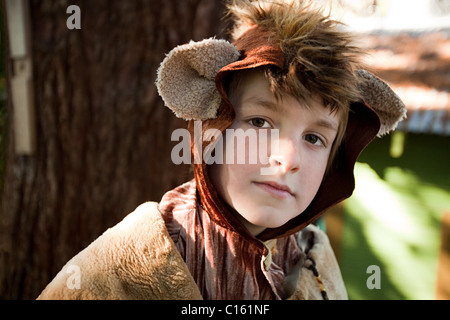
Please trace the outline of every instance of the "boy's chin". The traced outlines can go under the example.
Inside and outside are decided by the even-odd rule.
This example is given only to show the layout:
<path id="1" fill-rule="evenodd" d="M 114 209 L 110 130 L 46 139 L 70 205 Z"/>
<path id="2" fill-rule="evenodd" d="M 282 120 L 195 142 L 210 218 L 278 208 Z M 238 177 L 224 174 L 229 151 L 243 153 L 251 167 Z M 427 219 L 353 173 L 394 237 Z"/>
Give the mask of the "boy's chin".
<path id="1" fill-rule="evenodd" d="M 260 226 L 267 228 L 277 228 L 282 226 L 295 217 L 299 214 L 289 213 L 287 209 L 277 210 L 270 207 L 265 210 L 258 216 L 253 219 L 253 223 Z"/>
<path id="2" fill-rule="evenodd" d="M 256 228 L 259 228 L 264 230 L 269 228 L 272 229 L 280 227 L 289 221 L 290 220 L 280 220 L 278 219 L 273 221 L 269 219 L 259 219 L 257 220 L 249 221 L 250 224 Z"/>
<path id="3" fill-rule="evenodd" d="M 249 206 L 251 207 L 240 208 L 242 211 L 235 209 L 239 214 L 241 221 L 250 232 L 254 235 L 258 234 L 267 229 L 274 229 L 282 226 L 299 214 L 291 214 L 287 213 L 288 209 L 284 208 L 280 211 L 272 206 L 265 206 L 259 207 L 256 205 Z M 248 215 L 245 212 L 252 213 Z"/>

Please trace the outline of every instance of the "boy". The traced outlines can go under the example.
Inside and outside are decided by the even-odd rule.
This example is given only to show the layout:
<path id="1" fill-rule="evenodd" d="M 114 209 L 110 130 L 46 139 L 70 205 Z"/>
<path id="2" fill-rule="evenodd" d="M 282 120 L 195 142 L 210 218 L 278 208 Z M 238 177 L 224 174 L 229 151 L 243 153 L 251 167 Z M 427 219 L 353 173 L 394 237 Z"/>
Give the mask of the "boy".
<path id="1" fill-rule="evenodd" d="M 352 46 L 348 34 L 337 29 L 337 24 L 310 7 L 300 3 L 285 4 L 281 3 L 238 1 L 230 8 L 236 19 L 232 44 L 223 40 L 210 39 L 177 47 L 169 53 L 158 71 L 157 88 L 165 103 L 178 116 L 190 121 L 192 158 L 207 154 L 218 159 L 222 153 L 224 162 L 194 161 L 194 179 L 166 193 L 159 203 L 145 203 L 116 226 L 110 229 L 70 261 L 43 292 L 39 298 L 90 299 L 346 299 L 347 295 L 334 254 L 324 233 L 310 224 L 328 208 L 350 196 L 354 188 L 353 168 L 358 155 L 372 139 L 393 129 L 405 113 L 403 104 L 385 83 L 360 68 L 358 62 L 359 50 Z M 258 138 L 266 137 L 271 147 L 261 148 L 261 144 L 237 144 L 224 133 L 228 130 L 257 133 Z M 246 150 L 244 163 L 236 163 L 227 157 L 230 152 L 234 155 Z M 202 121 L 202 142 L 199 146 L 195 133 L 195 121 Z M 248 161 L 252 152 L 258 153 L 258 162 Z M 79 271 L 79 278 L 72 278 L 73 267 Z"/>

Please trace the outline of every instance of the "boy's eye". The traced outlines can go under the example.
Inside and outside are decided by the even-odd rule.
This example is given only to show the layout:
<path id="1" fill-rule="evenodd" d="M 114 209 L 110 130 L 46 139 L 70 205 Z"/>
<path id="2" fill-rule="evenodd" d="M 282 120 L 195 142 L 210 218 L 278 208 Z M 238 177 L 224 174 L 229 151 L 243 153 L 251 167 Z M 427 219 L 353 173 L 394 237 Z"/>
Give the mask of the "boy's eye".
<path id="1" fill-rule="evenodd" d="M 314 145 L 323 145 L 323 141 L 316 135 L 312 134 L 308 134 L 304 136 L 304 140 L 305 140 L 310 143 Z"/>
<path id="2" fill-rule="evenodd" d="M 270 124 L 265 120 L 261 118 L 254 118 L 249 121 L 250 124 L 258 128 L 269 128 L 270 126 Z"/>

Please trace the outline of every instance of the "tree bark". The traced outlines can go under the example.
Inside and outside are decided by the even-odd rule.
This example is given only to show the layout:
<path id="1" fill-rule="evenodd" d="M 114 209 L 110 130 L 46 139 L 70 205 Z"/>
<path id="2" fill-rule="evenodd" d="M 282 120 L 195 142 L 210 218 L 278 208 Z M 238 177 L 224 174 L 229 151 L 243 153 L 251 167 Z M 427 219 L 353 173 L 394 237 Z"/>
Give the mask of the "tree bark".
<path id="1" fill-rule="evenodd" d="M 172 164 L 170 153 L 176 142 L 170 142 L 172 130 L 185 126 L 185 122 L 176 118 L 163 104 L 156 91 L 154 83 L 157 69 L 165 54 L 176 45 L 213 36 L 223 37 L 223 5 L 220 1 L 200 0 L 135 0 L 131 1 L 91 0 L 68 1 L 30 0 L 32 31 L 37 150 L 33 156 L 17 156 L 14 151 L 14 136 L 10 125 L 8 131 L 8 141 L 0 211 L 0 299 L 34 299 L 68 260 L 109 227 L 115 224 L 142 202 L 153 200 L 158 201 L 164 192 L 191 178 L 189 168 Z M 81 30 L 70 30 L 66 27 L 67 7 L 74 4 L 81 8 Z M 8 105 L 9 120 L 14 117 L 14 108 L 9 100 Z"/>

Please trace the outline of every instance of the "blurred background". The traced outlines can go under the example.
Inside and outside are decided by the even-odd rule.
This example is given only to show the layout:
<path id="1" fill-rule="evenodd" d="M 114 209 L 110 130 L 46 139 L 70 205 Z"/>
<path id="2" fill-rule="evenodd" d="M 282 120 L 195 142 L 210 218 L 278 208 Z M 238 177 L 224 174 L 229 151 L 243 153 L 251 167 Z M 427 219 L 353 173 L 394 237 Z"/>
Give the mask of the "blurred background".
<path id="1" fill-rule="evenodd" d="M 349 295 L 353 299 L 450 299 L 450 37 L 450 1 L 426 0 L 380 0 L 373 1 L 339 1 L 332 2 L 334 15 L 359 34 L 360 46 L 368 50 L 366 62 L 375 74 L 386 81 L 403 100 L 407 108 L 407 119 L 401 123 L 394 133 L 374 140 L 361 154 L 355 170 L 356 188 L 353 196 L 326 215 L 327 229 L 338 257 Z M 370 289 L 365 281 L 373 274 L 367 268 L 371 265 L 379 266 L 380 289 Z"/>
<path id="2" fill-rule="evenodd" d="M 35 299 L 68 260 L 144 201 L 159 201 L 164 192 L 192 178 L 188 166 L 175 166 L 169 158 L 174 143 L 169 140 L 172 130 L 186 125 L 163 106 L 154 86 L 157 68 L 167 52 L 177 45 L 213 36 L 227 38 L 228 21 L 222 19 L 225 2 L 210 0 L 132 0 L 0 0 L 0 299 Z M 356 188 L 352 197 L 325 214 L 322 224 L 329 236 L 341 267 L 350 299 L 450 299 L 450 0 L 444 0 L 320 0 L 321 4 L 330 8 L 332 15 L 358 34 L 358 44 L 368 50 L 366 62 L 374 73 L 389 83 L 406 104 L 409 116 L 393 134 L 377 139 L 361 154 L 355 170 Z M 371 288 L 368 282 L 372 265 L 379 266 L 379 288 Z M 73 20 L 75 11 L 66 12 L 70 5 L 78 5 L 81 20 Z"/>

